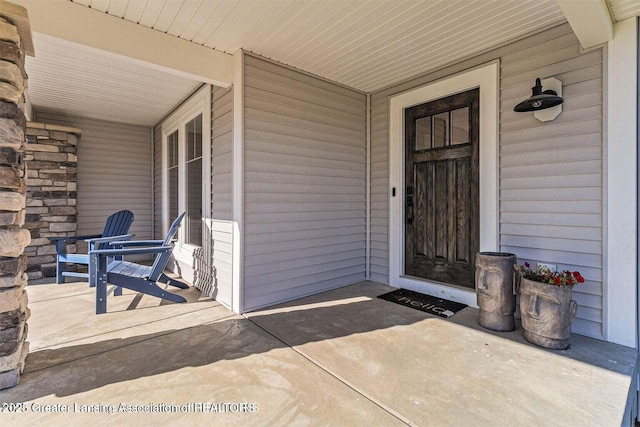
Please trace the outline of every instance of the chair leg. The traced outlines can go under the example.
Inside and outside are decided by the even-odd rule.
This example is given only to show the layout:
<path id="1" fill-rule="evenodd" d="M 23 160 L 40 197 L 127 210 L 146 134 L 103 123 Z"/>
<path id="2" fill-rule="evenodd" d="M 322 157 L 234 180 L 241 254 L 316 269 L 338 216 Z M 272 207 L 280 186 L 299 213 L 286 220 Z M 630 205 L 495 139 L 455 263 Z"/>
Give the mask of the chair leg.
<path id="1" fill-rule="evenodd" d="M 90 261 L 90 267 L 93 271 L 89 278 L 90 283 L 90 287 L 96 286 L 96 314 L 104 314 L 107 310 L 107 266 L 105 257 L 100 257 L 96 255 L 92 255 Z"/>
<path id="2" fill-rule="evenodd" d="M 64 263 L 57 260 L 56 263 L 56 284 L 60 284 L 65 283 L 65 280 L 63 274 L 62 274 L 64 270 Z"/>
<path id="3" fill-rule="evenodd" d="M 144 279 L 138 279 L 132 280 L 129 278 L 125 278 L 122 282 L 116 275 L 110 279 L 113 283 L 117 283 L 123 287 L 129 289 L 159 298 L 178 303 L 186 302 L 185 298 L 181 296 L 164 290 L 154 282 L 150 282 Z"/>
<path id="4" fill-rule="evenodd" d="M 122 289 L 122 287 L 118 286 L 116 286 L 114 290 L 114 296 L 121 296 L 123 292 Z"/>
<path id="5" fill-rule="evenodd" d="M 107 307 L 107 288 L 105 282 L 99 280 L 96 289 L 96 314 L 102 314 L 106 313 Z"/>
<path id="6" fill-rule="evenodd" d="M 161 273 L 161 277 L 157 280 L 160 282 L 165 283 L 171 286 L 183 289 L 189 289 L 189 285 L 179 280 L 168 277 L 165 273 Z"/>
<path id="7" fill-rule="evenodd" d="M 183 297 L 164 290 L 154 283 L 148 283 L 144 285 L 137 289 L 146 294 L 154 296 L 163 299 L 179 303 L 186 302 L 186 299 Z"/>
<path id="8" fill-rule="evenodd" d="M 186 299 L 183 297 L 169 292 L 163 291 L 161 290 L 159 294 L 155 296 L 157 296 L 163 299 L 178 303 L 186 302 Z"/>

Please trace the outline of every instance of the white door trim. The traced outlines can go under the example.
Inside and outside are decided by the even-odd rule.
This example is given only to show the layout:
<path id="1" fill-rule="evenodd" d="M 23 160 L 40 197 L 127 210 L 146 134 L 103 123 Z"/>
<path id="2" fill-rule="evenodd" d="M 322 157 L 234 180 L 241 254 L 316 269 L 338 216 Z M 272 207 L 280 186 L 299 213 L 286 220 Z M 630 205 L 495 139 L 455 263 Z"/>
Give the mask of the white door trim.
<path id="1" fill-rule="evenodd" d="M 390 126 L 390 183 L 390 189 L 395 189 L 395 198 L 392 194 L 389 200 L 390 222 L 389 226 L 390 262 L 389 282 L 391 286 L 404 288 L 476 306 L 475 292 L 468 290 L 404 276 L 404 110 L 410 107 L 474 88 L 480 87 L 479 149 L 480 177 L 480 251 L 497 251 L 499 247 L 498 232 L 498 136 L 499 62 L 495 61 L 487 64 L 425 85 L 390 98 L 389 118 Z"/>

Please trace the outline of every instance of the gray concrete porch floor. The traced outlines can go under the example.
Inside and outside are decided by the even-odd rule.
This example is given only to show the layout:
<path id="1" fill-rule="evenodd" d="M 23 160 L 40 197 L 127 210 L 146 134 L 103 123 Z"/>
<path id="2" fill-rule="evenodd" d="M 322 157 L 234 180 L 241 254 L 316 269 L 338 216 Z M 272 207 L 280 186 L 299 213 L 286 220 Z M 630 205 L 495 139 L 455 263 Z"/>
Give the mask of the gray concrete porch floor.
<path id="1" fill-rule="evenodd" d="M 375 297 L 393 289 L 373 282 L 364 282 L 240 316 L 193 290 L 178 291 L 188 299 L 187 304 L 174 304 L 129 292 L 120 297 L 109 296 L 107 314 L 95 316 L 95 294 L 85 283 L 77 282 L 58 286 L 50 284 L 28 286 L 32 315 L 28 323 L 31 348 L 19 386 L 0 392 L 0 402 L 27 403 L 11 409 L 25 412 L 0 412 L 1 425 L 191 425 L 288 425 L 563 426 L 618 426 L 622 423 L 636 362 L 635 350 L 572 334 L 570 350 L 549 352 L 524 342 L 520 328 L 511 333 L 492 333 L 477 325 L 477 311 L 468 307 L 446 321 Z"/>

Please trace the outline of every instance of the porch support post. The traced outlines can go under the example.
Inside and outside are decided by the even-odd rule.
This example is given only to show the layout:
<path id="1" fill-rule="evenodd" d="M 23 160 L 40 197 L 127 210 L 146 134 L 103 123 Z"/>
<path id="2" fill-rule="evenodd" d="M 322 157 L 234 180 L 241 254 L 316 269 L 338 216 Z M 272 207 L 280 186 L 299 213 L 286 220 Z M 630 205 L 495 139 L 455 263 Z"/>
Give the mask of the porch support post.
<path id="1" fill-rule="evenodd" d="M 638 168 L 637 155 L 638 131 L 637 88 L 638 74 L 637 63 L 638 59 L 637 18 L 633 17 L 614 25 L 614 39 L 608 44 L 607 67 L 606 150 L 605 154 L 606 186 L 606 248 L 605 252 L 606 278 L 604 293 L 606 297 L 605 326 L 605 338 L 609 341 L 631 347 L 637 347 L 636 339 L 638 294 L 637 269 L 638 252 L 637 241 L 637 219 L 638 199 L 637 192 Z"/>
<path id="2" fill-rule="evenodd" d="M 0 204 L 0 390 L 18 385 L 30 344 L 26 342 L 27 330 L 26 322 L 30 313 L 27 307 L 28 300 L 26 289 L 28 278 L 26 274 L 26 257 L 24 250 L 31 240 L 29 231 L 24 228 L 26 201 L 26 169 L 24 160 L 26 121 L 22 110 L 24 91 L 26 87 L 26 74 L 24 68 L 24 53 L 33 55 L 30 27 L 27 12 L 23 7 L 0 0 Z"/>
<path id="3" fill-rule="evenodd" d="M 556 0 L 575 34 L 578 38 L 583 48 L 587 49 L 609 41 L 613 38 L 613 24 L 607 6 L 603 0 L 583 0 L 579 1 L 571 0 Z"/>
<path id="4" fill-rule="evenodd" d="M 242 313 L 244 309 L 243 292 L 243 261 L 244 203 L 244 52 L 240 49 L 234 56 L 233 103 L 233 141 L 232 146 L 233 208 L 232 267 L 232 310 L 238 313 Z"/>

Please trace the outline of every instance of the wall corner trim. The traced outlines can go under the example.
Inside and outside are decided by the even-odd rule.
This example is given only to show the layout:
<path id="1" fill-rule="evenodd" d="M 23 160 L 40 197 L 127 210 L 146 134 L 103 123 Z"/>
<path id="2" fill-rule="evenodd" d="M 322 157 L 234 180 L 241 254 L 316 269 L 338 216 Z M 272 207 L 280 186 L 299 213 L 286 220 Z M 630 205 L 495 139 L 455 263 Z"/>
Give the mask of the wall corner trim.
<path id="1" fill-rule="evenodd" d="M 637 347 L 636 329 L 638 322 L 637 312 L 638 298 L 637 291 L 638 256 L 637 237 L 638 233 L 637 220 L 638 207 L 637 178 L 638 164 L 637 160 L 638 118 L 637 88 L 638 80 L 637 59 L 638 61 L 637 22 L 635 17 L 614 25 L 614 39 L 608 44 L 607 55 L 606 97 L 605 182 L 606 193 L 605 220 L 605 291 L 606 301 L 604 318 L 605 338 L 609 341 L 631 347 Z"/>
<path id="2" fill-rule="evenodd" d="M 233 103 L 233 141 L 232 145 L 233 205 L 232 270 L 232 310 L 239 314 L 244 311 L 243 288 L 243 272 L 244 194 L 244 51 L 240 50 L 234 54 Z"/>

